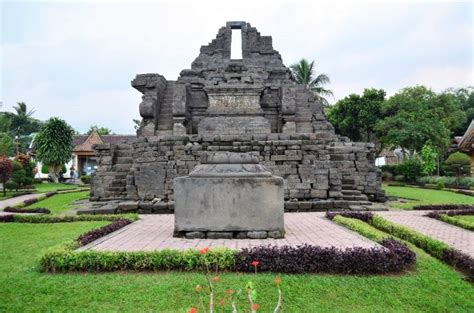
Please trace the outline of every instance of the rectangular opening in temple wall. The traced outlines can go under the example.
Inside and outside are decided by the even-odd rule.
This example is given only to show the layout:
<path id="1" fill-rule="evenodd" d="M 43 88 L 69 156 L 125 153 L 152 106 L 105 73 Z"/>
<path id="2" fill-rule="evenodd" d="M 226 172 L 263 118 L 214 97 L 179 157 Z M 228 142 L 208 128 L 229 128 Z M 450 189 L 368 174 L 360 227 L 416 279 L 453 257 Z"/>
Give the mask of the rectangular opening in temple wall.
<path id="1" fill-rule="evenodd" d="M 231 42 L 231 59 L 236 60 L 242 59 L 242 32 L 240 28 L 236 29 L 232 29 Z"/>

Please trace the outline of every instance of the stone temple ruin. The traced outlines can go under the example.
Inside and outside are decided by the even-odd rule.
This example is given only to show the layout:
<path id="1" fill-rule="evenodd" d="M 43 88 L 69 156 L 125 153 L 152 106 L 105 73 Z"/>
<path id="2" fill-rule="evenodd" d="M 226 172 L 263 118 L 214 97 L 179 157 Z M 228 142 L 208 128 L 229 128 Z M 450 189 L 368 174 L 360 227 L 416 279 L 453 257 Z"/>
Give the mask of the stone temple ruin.
<path id="1" fill-rule="evenodd" d="M 279 52 L 273 49 L 271 36 L 261 36 L 257 29 L 245 22 L 228 22 L 209 44 L 201 47 L 199 56 L 192 62 L 191 69 L 183 70 L 176 81 L 167 80 L 159 74 L 138 74 L 132 82 L 132 86 L 144 95 L 138 109 L 143 119 L 135 140 L 119 144 L 100 144 L 95 146 L 99 164 L 92 181 L 91 200 L 98 201 L 94 212 L 137 211 L 141 213 L 173 213 L 175 197 L 173 183 L 174 178 L 188 175 L 200 162 L 202 155 L 213 152 L 253 153 L 269 172 L 284 179 L 283 191 L 285 202 L 285 211 L 304 211 L 346 208 L 359 205 L 369 205 L 369 201 L 384 201 L 384 195 L 381 189 L 381 176 L 374 164 L 375 152 L 373 144 L 352 142 L 347 138 L 335 134 L 334 129 L 324 116 L 322 105 L 310 90 L 296 83 L 289 70 L 283 63 Z M 233 59 L 231 55 L 232 35 L 241 35 L 241 59 Z"/>

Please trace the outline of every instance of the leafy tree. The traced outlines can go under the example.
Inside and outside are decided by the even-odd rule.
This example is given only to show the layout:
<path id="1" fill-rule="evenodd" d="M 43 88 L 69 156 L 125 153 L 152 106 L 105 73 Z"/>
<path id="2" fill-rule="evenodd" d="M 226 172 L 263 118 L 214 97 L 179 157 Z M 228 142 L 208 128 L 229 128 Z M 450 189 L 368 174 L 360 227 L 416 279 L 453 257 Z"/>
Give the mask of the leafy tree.
<path id="1" fill-rule="evenodd" d="M 461 152 L 456 152 L 454 153 L 453 153 L 446 159 L 445 164 L 449 166 L 457 176 L 462 176 L 470 167 L 470 160 L 469 156 Z"/>
<path id="2" fill-rule="evenodd" d="M 330 79 L 328 75 L 323 73 L 316 75 L 314 65 L 314 60 L 310 64 L 306 59 L 302 58 L 299 62 L 294 64 L 290 66 L 293 76 L 298 84 L 303 85 L 314 93 L 317 98 L 321 100 L 321 101 L 325 106 L 329 104 L 325 97 L 331 96 L 332 98 L 333 94 L 332 91 L 323 87 L 327 84 L 330 83 Z"/>
<path id="3" fill-rule="evenodd" d="M 415 151 L 421 151 L 424 144 L 429 140 L 438 151 L 444 150 L 449 145 L 451 133 L 450 128 L 453 126 L 452 117 L 457 114 L 452 102 L 444 97 L 440 97 L 431 90 L 423 86 L 416 86 L 403 89 L 383 103 L 382 114 L 386 117 L 377 123 L 376 128 L 383 145 L 393 148 L 398 147 L 402 148 L 402 152 L 407 152 L 411 158 Z"/>
<path id="4" fill-rule="evenodd" d="M 97 131 L 99 135 L 108 135 L 113 134 L 111 130 L 109 128 L 103 127 L 99 127 L 96 125 L 91 125 L 89 131 L 88 129 L 87 135 L 89 135 L 95 130 Z"/>
<path id="5" fill-rule="evenodd" d="M 328 119 L 336 129 L 339 134 L 349 137 L 352 141 L 370 141 L 377 144 L 378 142 L 376 131 L 376 124 L 382 117 L 382 105 L 385 100 L 385 91 L 381 89 L 365 89 L 362 95 L 352 94 L 340 100 L 335 104 L 327 108 L 327 115 Z"/>
<path id="6" fill-rule="evenodd" d="M 6 193 L 6 183 L 10 177 L 12 172 L 13 172 L 13 165 L 12 161 L 8 159 L 5 155 L 0 155 L 0 176 L 2 181 L 3 189 L 3 194 L 5 197 Z"/>
<path id="7" fill-rule="evenodd" d="M 61 167 L 71 159 L 73 144 L 72 145 L 73 140 L 74 130 L 64 121 L 56 117 L 53 117 L 47 121 L 45 125 L 35 138 L 35 146 L 38 159 L 48 167 L 51 176 L 54 182 L 58 182 L 58 179 Z"/>
<path id="8" fill-rule="evenodd" d="M 454 135 L 461 136 L 463 135 L 469 126 L 469 125 L 474 118 L 474 87 L 466 87 L 468 88 L 450 89 L 446 90 L 443 94 L 451 95 L 455 100 L 460 109 L 465 115 L 465 119 L 461 118 L 459 122 L 465 121 L 453 129 Z"/>
<path id="9" fill-rule="evenodd" d="M 21 163 L 17 161 L 13 161 L 13 171 L 10 178 L 11 186 L 13 186 L 9 188 L 13 188 L 17 190 L 18 190 L 19 187 L 26 185 L 28 185 L 29 181 L 26 175 L 26 172 Z"/>
<path id="10" fill-rule="evenodd" d="M 6 133 L 0 133 L 0 154 L 8 156 L 12 156 L 14 151 L 14 146 L 13 139 Z"/>
<path id="11" fill-rule="evenodd" d="M 8 133 L 10 130 L 11 126 L 11 122 L 9 114 L 6 112 L 0 112 L 0 132 L 3 133 Z"/>
<path id="12" fill-rule="evenodd" d="M 436 163 L 438 155 L 433 147 L 432 147 L 430 142 L 426 142 L 421 151 L 422 170 L 424 175 L 432 175 L 436 168 Z"/>

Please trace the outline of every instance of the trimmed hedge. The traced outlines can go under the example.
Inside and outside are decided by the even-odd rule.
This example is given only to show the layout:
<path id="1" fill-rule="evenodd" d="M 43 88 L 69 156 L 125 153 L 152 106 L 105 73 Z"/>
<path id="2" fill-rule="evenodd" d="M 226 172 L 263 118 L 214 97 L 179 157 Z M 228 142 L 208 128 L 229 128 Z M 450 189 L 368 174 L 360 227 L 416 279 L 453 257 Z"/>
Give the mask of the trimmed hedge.
<path id="1" fill-rule="evenodd" d="M 108 215 L 23 215 L 16 214 L 12 215 L 7 215 L 11 218 L 6 218 L 2 220 L 0 215 L 0 222 L 6 222 L 29 223 L 64 223 L 71 222 L 94 221 L 113 221 L 123 219 L 128 219 L 133 221 L 138 220 L 138 214 Z"/>
<path id="2" fill-rule="evenodd" d="M 76 242 L 51 249 L 41 258 L 40 264 L 43 271 L 48 272 L 84 272 L 140 271 L 178 270 L 188 271 L 201 270 L 208 266 L 213 269 L 230 271 L 251 272 L 255 270 L 251 263 L 255 260 L 259 260 L 259 271 L 267 271 L 285 273 L 327 273 L 350 274 L 366 274 L 397 273 L 405 270 L 415 263 L 415 254 L 404 245 L 396 241 L 388 239 L 381 240 L 381 244 L 386 248 L 349 248 L 344 250 L 335 248 L 328 248 L 306 245 L 296 247 L 286 246 L 260 246 L 239 251 L 226 248 L 212 249 L 206 254 L 200 254 L 198 250 L 188 250 L 184 251 L 167 249 L 150 252 L 128 252 L 74 251 L 76 249 L 129 224 L 129 220 L 119 219 L 110 224 L 81 235 Z"/>
<path id="3" fill-rule="evenodd" d="M 255 268 L 250 264 L 254 260 L 259 260 L 259 272 L 300 273 L 321 273 L 344 274 L 367 274 L 398 273 L 403 271 L 415 264 L 416 259 L 416 255 L 404 245 L 397 241 L 388 239 L 380 243 L 387 249 L 377 248 L 369 248 L 371 249 L 356 247 L 343 250 L 333 247 L 323 247 L 307 245 L 297 246 L 299 247 L 285 246 L 280 247 L 274 246 L 263 246 L 243 249 L 236 254 L 235 270 L 242 272 L 252 272 Z"/>
<path id="4" fill-rule="evenodd" d="M 368 223 L 374 227 L 389 234 L 407 241 L 422 249 L 431 255 L 458 269 L 466 274 L 468 280 L 474 282 L 474 259 L 468 255 L 460 251 L 454 249 L 442 242 L 431 238 L 422 234 L 400 225 L 388 221 L 377 215 L 374 215 Z M 357 218 L 357 215 L 353 215 L 353 218 Z"/>
<path id="5" fill-rule="evenodd" d="M 326 213 L 326 217 L 331 220 L 332 220 L 337 216 L 342 216 L 348 218 L 353 218 L 364 221 L 365 222 L 370 222 L 373 216 L 373 213 L 369 212 L 346 211 L 340 211 L 342 212 L 328 212 Z"/>
<path id="6" fill-rule="evenodd" d="M 11 207 L 7 207 L 3 210 L 6 212 L 17 213 L 36 213 L 49 214 L 51 213 L 49 209 L 45 208 L 23 208 Z"/>
<path id="7" fill-rule="evenodd" d="M 100 238 L 117 230 L 122 228 L 131 223 L 132 223 L 132 221 L 127 219 L 118 219 L 107 225 L 97 229 L 92 230 L 86 233 L 81 235 L 77 240 L 80 244 L 82 246 L 83 246 Z"/>
<path id="8" fill-rule="evenodd" d="M 425 216 L 429 217 L 434 218 L 453 225 L 469 230 L 474 231 L 474 223 L 454 218 L 453 216 L 464 215 L 474 215 L 474 209 L 467 209 L 463 210 L 441 211 L 436 211 L 430 212 Z"/>
<path id="9" fill-rule="evenodd" d="M 418 205 L 413 207 L 413 210 L 472 210 L 474 209 L 474 205 L 456 204 L 444 204 L 440 205 Z"/>

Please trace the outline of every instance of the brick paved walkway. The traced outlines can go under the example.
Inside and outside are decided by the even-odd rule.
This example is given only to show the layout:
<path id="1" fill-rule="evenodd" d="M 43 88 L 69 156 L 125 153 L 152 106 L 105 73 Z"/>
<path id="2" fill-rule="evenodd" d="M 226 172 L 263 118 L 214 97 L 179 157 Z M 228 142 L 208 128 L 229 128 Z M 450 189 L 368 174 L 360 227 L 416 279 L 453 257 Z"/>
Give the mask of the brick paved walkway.
<path id="1" fill-rule="evenodd" d="M 3 200 L 0 201 L 0 210 L 2 210 L 8 206 L 13 206 L 20 203 L 23 203 L 24 200 L 33 199 L 37 198 L 42 196 L 44 194 L 27 194 L 29 195 L 24 195 L 16 197 Z"/>
<path id="2" fill-rule="evenodd" d="M 285 228 L 287 233 L 285 239 L 266 239 L 262 240 L 248 239 L 235 240 L 217 239 L 188 239 L 172 237 L 174 225 L 174 215 L 141 215 L 140 220 L 94 242 L 80 249 L 88 249 L 112 251 L 143 251 L 158 250 L 166 248 L 179 249 L 199 248 L 208 246 L 215 247 L 227 247 L 235 249 L 263 245 L 287 245 L 296 246 L 304 243 L 326 247 L 334 246 L 339 248 L 356 247 L 362 247 L 367 248 L 379 245 L 353 232 L 326 219 L 323 213 L 316 212 L 312 213 L 285 213 Z"/>
<path id="3" fill-rule="evenodd" d="M 474 232 L 431 218 L 423 216 L 429 211 L 388 211 L 386 212 L 377 212 L 377 214 L 390 221 L 407 227 L 445 243 L 456 249 L 460 250 L 474 257 Z"/>

